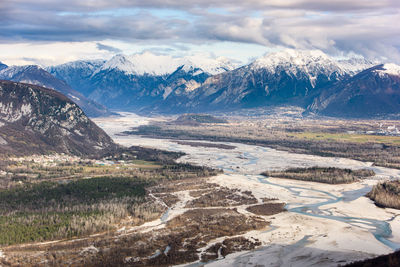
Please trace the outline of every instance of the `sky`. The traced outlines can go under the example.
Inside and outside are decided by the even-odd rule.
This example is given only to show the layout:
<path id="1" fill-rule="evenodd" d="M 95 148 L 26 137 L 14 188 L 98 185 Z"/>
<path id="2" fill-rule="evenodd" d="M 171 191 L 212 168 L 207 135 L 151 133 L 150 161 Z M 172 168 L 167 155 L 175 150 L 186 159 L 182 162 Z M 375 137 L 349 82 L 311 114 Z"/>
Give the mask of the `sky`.
<path id="1" fill-rule="evenodd" d="M 178 57 L 200 53 L 212 57 L 226 57 L 239 64 L 245 64 L 266 53 L 286 48 L 303 49 L 318 49 L 336 57 L 346 57 L 356 55 L 361 55 L 369 59 L 400 64 L 400 0 L 214 0 L 36 0 L 0 0 L 0 61 L 9 65 L 38 64 L 42 66 L 54 65 L 80 59 L 107 59 L 118 53 L 130 54 L 148 51 L 157 54 L 166 54 Z"/>

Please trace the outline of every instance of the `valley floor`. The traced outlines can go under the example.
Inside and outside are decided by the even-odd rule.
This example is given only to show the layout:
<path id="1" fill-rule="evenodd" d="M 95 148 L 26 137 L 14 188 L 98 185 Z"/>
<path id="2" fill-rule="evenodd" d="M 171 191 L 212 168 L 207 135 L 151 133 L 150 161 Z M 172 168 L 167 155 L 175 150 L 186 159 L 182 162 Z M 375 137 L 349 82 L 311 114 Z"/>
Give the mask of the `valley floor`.
<path id="1" fill-rule="evenodd" d="M 138 225 L 132 222 L 133 218 L 127 218 L 114 230 L 73 239 L 1 247 L 0 259 L 5 263 L 25 265 L 119 266 L 123 265 L 134 266 L 152 265 L 156 266 L 181 264 L 185 266 L 336 266 L 390 252 L 400 248 L 400 210 L 379 208 L 369 199 L 364 196 L 378 181 L 399 178 L 400 170 L 374 166 L 370 163 L 343 158 L 324 157 L 292 153 L 259 146 L 234 143 L 213 143 L 204 147 L 204 141 L 197 146 L 193 142 L 177 142 L 173 140 L 148 138 L 120 133 L 126 130 L 156 120 L 125 113 L 119 117 L 99 118 L 95 120 L 115 141 L 125 146 L 138 145 L 154 148 L 186 153 L 178 162 L 221 169 L 225 172 L 208 178 L 193 178 L 159 183 L 147 189 L 148 194 L 164 211 L 160 218 Z M 377 175 L 349 184 L 339 184 L 335 185 L 266 177 L 259 174 L 269 170 L 281 170 L 291 167 L 310 167 L 314 166 L 373 170 Z"/>
<path id="2" fill-rule="evenodd" d="M 154 139 L 131 135 L 113 136 L 121 144 L 141 143 L 141 145 L 188 153 L 180 161 L 224 169 L 224 174 L 211 178 L 211 182 L 225 187 L 251 191 L 257 199 L 276 199 L 287 204 L 287 212 L 266 217 L 271 223 L 271 228 L 267 230 L 249 232 L 243 236 L 257 238 L 261 241 L 261 246 L 252 251 L 235 253 L 207 265 L 214 266 L 249 266 L 257 264 L 268 266 L 309 266 L 314 264 L 328 266 L 333 266 L 392 252 L 400 247 L 400 210 L 379 208 L 365 195 L 378 181 L 399 178 L 400 170 L 374 166 L 370 163 L 350 159 L 298 154 L 263 147 L 233 143 L 222 143 L 236 149 L 222 149 L 215 147 L 199 148 L 192 145 L 181 145 L 165 139 Z M 264 177 L 258 174 L 266 170 L 280 170 L 292 167 L 314 167 L 312 166 L 358 169 L 370 169 L 376 172 L 375 176 L 350 184 L 333 185 Z M 102 125 L 107 132 L 106 123 Z M 145 119 L 144 124 L 149 122 Z"/>

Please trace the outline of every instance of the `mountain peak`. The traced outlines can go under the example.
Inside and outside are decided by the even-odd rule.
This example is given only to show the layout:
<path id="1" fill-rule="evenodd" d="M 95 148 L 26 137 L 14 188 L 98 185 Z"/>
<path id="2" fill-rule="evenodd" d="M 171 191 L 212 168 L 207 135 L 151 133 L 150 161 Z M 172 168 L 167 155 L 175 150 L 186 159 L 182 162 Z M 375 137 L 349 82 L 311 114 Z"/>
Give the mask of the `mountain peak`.
<path id="1" fill-rule="evenodd" d="M 381 66 L 381 68 L 378 68 L 375 70 L 374 71 L 380 74 L 384 74 L 400 76 L 400 66 L 396 64 L 392 63 L 386 63 Z"/>
<path id="2" fill-rule="evenodd" d="M 203 71 L 212 75 L 220 74 L 221 73 L 235 69 L 235 65 L 228 59 L 224 57 L 212 58 L 202 55 L 191 55 L 193 56 L 188 56 L 181 59 L 180 61 L 183 63 L 184 67 L 183 69 L 187 71 L 191 69 L 200 69 Z"/>
<path id="3" fill-rule="evenodd" d="M 199 69 L 210 74 L 219 74 L 219 73 L 234 69 L 234 65 L 226 58 L 218 58 L 214 59 L 203 55 L 195 55 L 179 58 L 168 55 L 157 55 L 147 51 L 139 53 L 128 56 L 121 54 L 115 56 L 109 60 L 97 71 L 94 74 L 102 70 L 115 69 L 119 70 L 127 74 L 138 75 L 142 75 L 146 74 L 156 76 L 160 76 L 173 73 L 176 69 L 183 66 L 182 70 L 189 71 L 195 69 Z"/>
<path id="4" fill-rule="evenodd" d="M 139 54 L 135 54 L 128 56 L 121 54 L 116 55 L 109 60 L 105 62 L 103 66 L 97 71 L 94 74 L 102 70 L 115 69 L 119 70 L 127 74 L 138 75 L 142 75 L 146 74 L 153 75 L 164 75 L 173 72 L 177 67 L 172 57 L 168 56 L 155 55 L 149 52 L 144 52 Z"/>
<path id="5" fill-rule="evenodd" d="M 78 60 L 65 63 L 59 65 L 53 66 L 46 68 L 50 73 L 54 70 L 60 71 L 71 68 L 78 69 L 78 68 L 83 69 L 85 68 L 94 71 L 105 63 L 105 60 L 101 59 L 97 59 L 93 60 Z"/>
<path id="6" fill-rule="evenodd" d="M 256 64 L 261 67 L 266 66 L 276 66 L 280 64 L 289 63 L 300 66 L 308 65 L 310 62 L 331 61 L 332 59 L 326 54 L 319 50 L 302 50 L 286 49 L 281 51 L 269 53 L 260 58 L 255 61 Z"/>
<path id="7" fill-rule="evenodd" d="M 0 71 L 3 69 L 7 68 L 8 66 L 5 64 L 1 62 L 0 63 Z"/>
<path id="8" fill-rule="evenodd" d="M 344 72 L 335 60 L 319 50 L 302 50 L 287 49 L 280 51 L 267 54 L 251 63 L 252 68 L 257 69 L 266 69 L 272 73 L 283 70 L 288 73 L 296 74 L 300 71 L 307 73 L 312 76 L 315 76 L 322 72 L 328 74 L 336 72 L 344 75 Z"/>
<path id="9" fill-rule="evenodd" d="M 352 57 L 354 58 L 342 59 L 338 60 L 339 66 L 350 75 L 354 75 L 362 71 L 370 68 L 379 64 L 379 63 L 368 60 L 362 57 Z"/>

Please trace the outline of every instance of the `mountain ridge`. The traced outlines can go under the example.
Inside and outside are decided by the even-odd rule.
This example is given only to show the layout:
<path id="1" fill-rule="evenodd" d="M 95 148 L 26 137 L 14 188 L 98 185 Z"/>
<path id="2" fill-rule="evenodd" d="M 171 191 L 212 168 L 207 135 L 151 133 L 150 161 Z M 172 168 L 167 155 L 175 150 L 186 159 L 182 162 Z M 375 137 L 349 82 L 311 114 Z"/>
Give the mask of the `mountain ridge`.
<path id="1" fill-rule="evenodd" d="M 107 108 L 85 97 L 84 95 L 77 91 L 72 89 L 66 82 L 55 77 L 51 74 L 42 68 L 36 65 L 27 65 L 25 66 L 8 66 L 0 71 L 0 79 L 33 84 L 36 85 L 45 87 L 56 90 L 62 93 L 78 104 L 90 116 L 106 116 L 111 114 L 111 112 L 107 110 Z"/>
<path id="2" fill-rule="evenodd" d="M 66 153 L 81 156 L 92 156 L 101 154 L 107 151 L 115 149 L 117 146 L 107 134 L 89 119 L 77 105 L 61 93 L 54 90 L 30 84 L 14 82 L 12 81 L 0 80 L 0 149 L 3 154 L 21 154 L 25 155 L 30 154 Z"/>
<path id="3" fill-rule="evenodd" d="M 341 81 L 326 89 L 317 97 L 313 101 L 307 108 L 308 111 L 323 115 L 337 117 L 367 118 L 387 116 L 388 115 L 395 115 L 400 113 L 400 66 L 393 64 L 380 64 L 359 73 L 345 80 Z"/>

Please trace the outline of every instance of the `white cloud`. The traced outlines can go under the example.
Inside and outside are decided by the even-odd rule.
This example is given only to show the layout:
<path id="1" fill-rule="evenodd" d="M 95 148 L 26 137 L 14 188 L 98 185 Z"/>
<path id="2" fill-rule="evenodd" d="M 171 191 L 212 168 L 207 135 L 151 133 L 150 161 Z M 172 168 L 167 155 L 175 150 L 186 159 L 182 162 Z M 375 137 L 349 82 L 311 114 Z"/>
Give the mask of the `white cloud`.
<path id="1" fill-rule="evenodd" d="M 234 49 L 237 53 L 244 44 L 252 44 L 258 47 L 275 47 L 286 46 L 305 49 L 316 48 L 332 54 L 355 53 L 375 58 L 384 57 L 400 62 L 400 28 L 397 24 L 400 20 L 400 0 L 334 0 L 330 1 L 312 0 L 248 0 L 244 1 L 234 0 L 190 0 L 184 1 L 166 0 L 92 0 L 86 1 L 74 0 L 1 0 L 0 11 L 0 59 L 11 62 L 28 62 L 28 58 L 46 64 L 81 58 L 106 58 L 120 50 L 128 54 L 145 50 L 155 51 L 159 48 L 160 53 L 186 53 L 186 48 L 196 49 L 204 45 L 210 47 L 217 43 L 230 44 L 239 44 Z M 95 46 L 100 42 L 102 50 Z M 247 53 L 250 58 L 255 54 Z"/>

